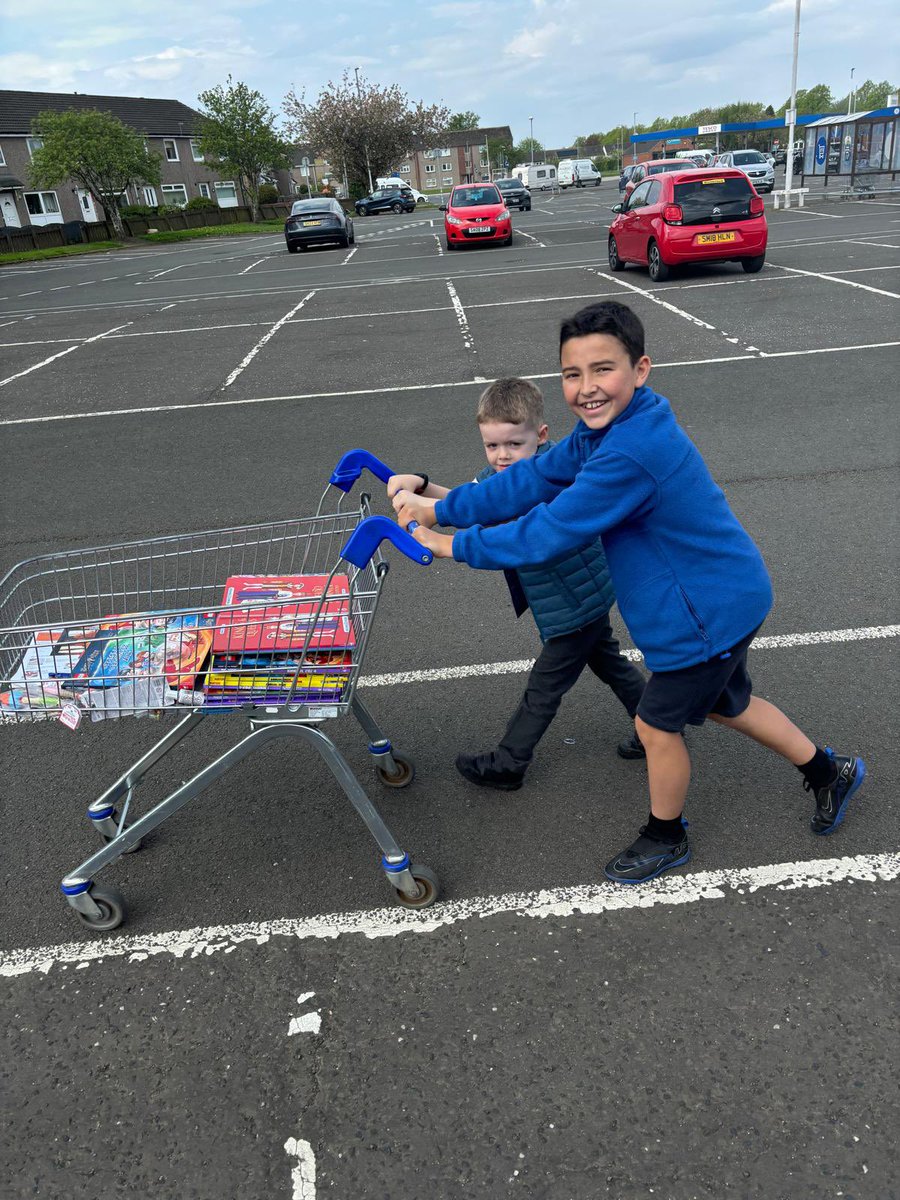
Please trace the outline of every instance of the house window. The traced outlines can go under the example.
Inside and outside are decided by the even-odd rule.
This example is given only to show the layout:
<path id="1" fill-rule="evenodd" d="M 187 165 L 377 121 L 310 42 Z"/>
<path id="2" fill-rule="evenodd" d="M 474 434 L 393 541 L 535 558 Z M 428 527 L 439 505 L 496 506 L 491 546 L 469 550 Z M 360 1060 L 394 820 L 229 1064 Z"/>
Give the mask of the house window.
<path id="1" fill-rule="evenodd" d="M 24 192 L 24 198 L 27 210 L 32 219 L 32 225 L 44 225 L 63 222 L 56 193 L 51 191 L 45 192 Z"/>
<path id="2" fill-rule="evenodd" d="M 425 163 L 425 173 L 435 173 L 436 169 L 435 165 L 432 163 Z"/>
<path id="3" fill-rule="evenodd" d="M 451 150 L 448 148 L 442 148 L 440 152 L 441 157 L 451 157 Z"/>
<path id="4" fill-rule="evenodd" d="M 196 140 L 192 139 L 190 143 L 191 150 L 193 161 L 198 162 L 204 162 L 204 156 L 200 149 L 199 144 Z"/>
<path id="5" fill-rule="evenodd" d="M 181 184 L 163 184 L 162 187 L 163 198 L 165 203 L 182 207 L 187 204 L 188 198 L 185 185 Z"/>
<path id="6" fill-rule="evenodd" d="M 3 154 L 2 147 L 0 147 L 0 166 L 6 166 L 5 158 Z"/>
<path id="7" fill-rule="evenodd" d="M 26 144 L 30 157 L 32 157 L 35 150 L 40 149 L 43 145 L 42 139 L 38 138 L 26 138 Z"/>
<path id="8" fill-rule="evenodd" d="M 237 206 L 238 202 L 236 187 L 234 181 L 227 181 L 225 182 L 216 182 L 214 186 L 218 205 L 224 208 Z"/>
<path id="9" fill-rule="evenodd" d="M 179 158 L 177 146 L 174 139 L 164 139 L 164 150 L 167 161 L 174 162 L 178 162 Z"/>
<path id="10" fill-rule="evenodd" d="M 403 165 L 399 168 L 401 174 L 408 174 L 411 172 L 411 168 L 409 164 Z"/>
<path id="11" fill-rule="evenodd" d="M 152 186 L 145 186 L 143 189 L 143 201 L 147 206 L 156 207 L 158 203 L 156 191 Z"/>
<path id="12" fill-rule="evenodd" d="M 205 198 L 209 199 L 211 198 L 210 187 L 208 183 L 200 183 L 198 186 L 200 195 Z"/>

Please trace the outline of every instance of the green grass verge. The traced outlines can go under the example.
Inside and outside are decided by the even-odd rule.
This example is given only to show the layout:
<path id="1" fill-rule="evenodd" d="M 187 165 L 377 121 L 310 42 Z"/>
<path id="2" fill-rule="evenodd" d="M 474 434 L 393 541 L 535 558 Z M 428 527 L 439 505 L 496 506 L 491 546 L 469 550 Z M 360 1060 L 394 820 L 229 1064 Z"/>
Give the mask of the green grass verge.
<path id="1" fill-rule="evenodd" d="M 151 243 L 171 243 L 218 236 L 236 236 L 270 231 L 275 232 L 282 232 L 284 227 L 284 219 L 265 220 L 257 223 L 241 223 L 219 226 L 207 226 L 186 230 L 164 231 L 139 235 L 138 240 Z"/>
<path id="2" fill-rule="evenodd" d="M 0 266 L 4 265 L 34 261 L 66 256 L 87 254 L 119 249 L 123 248 L 123 243 L 116 241 L 103 241 L 94 243 L 69 246 L 64 246 L 17 252 L 0 253 Z"/>

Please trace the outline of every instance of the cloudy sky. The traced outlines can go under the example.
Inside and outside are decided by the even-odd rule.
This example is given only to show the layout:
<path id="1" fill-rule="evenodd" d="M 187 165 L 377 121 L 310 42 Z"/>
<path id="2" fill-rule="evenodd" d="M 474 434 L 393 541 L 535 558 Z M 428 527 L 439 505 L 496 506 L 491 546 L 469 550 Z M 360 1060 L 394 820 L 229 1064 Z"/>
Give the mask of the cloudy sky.
<path id="1" fill-rule="evenodd" d="M 533 114 L 535 137 L 548 147 L 570 144 L 576 136 L 630 122 L 636 109 L 639 122 L 743 98 L 779 105 L 790 91 L 794 0 L 644 0 L 638 5 L 597 0 L 347 0 L 302 4 L 285 0 L 152 0 L 152 4 L 123 6 L 119 16 L 109 0 L 45 0 L 36 11 L 20 0 L 0 0 L 0 86 L 13 89 L 174 98 L 195 106 L 198 92 L 232 76 L 263 92 L 276 113 L 291 86 L 311 97 L 346 68 L 359 67 L 372 82 L 401 84 L 410 97 L 476 111 L 485 125 L 509 124 L 516 139 L 527 136 Z M 852 66 L 858 79 L 897 79 L 900 50 L 896 0 L 803 0 L 798 87 L 827 82 L 836 94 L 847 93 Z"/>

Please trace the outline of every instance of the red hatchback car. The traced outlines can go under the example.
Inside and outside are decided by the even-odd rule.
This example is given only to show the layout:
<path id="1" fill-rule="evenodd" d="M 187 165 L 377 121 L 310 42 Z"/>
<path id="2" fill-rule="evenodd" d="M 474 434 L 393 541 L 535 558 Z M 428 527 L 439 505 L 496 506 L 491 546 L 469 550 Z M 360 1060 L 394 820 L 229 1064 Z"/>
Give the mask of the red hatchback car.
<path id="1" fill-rule="evenodd" d="M 745 272 L 756 273 L 764 266 L 768 232 L 763 202 L 744 173 L 736 169 L 692 168 L 651 177 L 639 184 L 627 201 L 612 208 L 616 214 L 608 234 L 608 258 L 611 271 L 621 271 L 628 262 L 646 265 L 653 282 L 665 281 L 672 267 L 686 263 L 739 260 Z"/>
<path id="2" fill-rule="evenodd" d="M 492 184 L 455 185 L 451 193 L 449 203 L 441 208 L 445 215 L 446 249 L 450 251 L 468 243 L 481 242 L 498 243 L 507 247 L 512 241 L 512 228 L 510 214 L 496 186 Z"/>

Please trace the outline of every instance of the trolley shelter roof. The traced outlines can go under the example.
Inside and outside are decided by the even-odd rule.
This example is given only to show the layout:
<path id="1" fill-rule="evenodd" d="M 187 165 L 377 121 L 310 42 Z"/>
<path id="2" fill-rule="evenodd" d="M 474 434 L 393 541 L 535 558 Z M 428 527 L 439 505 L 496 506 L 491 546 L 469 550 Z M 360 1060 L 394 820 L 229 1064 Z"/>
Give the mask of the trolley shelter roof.
<path id="1" fill-rule="evenodd" d="M 655 142 L 667 139 L 710 135 L 719 132 L 723 133 L 748 132 L 769 129 L 789 128 L 789 123 L 785 116 L 761 121 L 725 123 L 653 131 L 630 136 L 630 143 Z M 798 128 L 820 123 L 827 120 L 844 120 L 848 118 L 833 114 L 800 115 L 794 124 Z"/>

